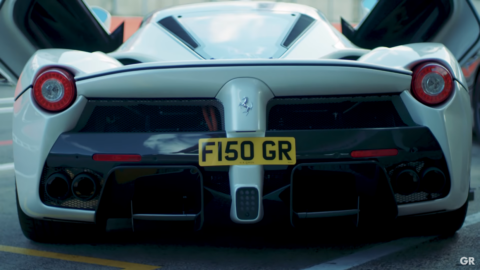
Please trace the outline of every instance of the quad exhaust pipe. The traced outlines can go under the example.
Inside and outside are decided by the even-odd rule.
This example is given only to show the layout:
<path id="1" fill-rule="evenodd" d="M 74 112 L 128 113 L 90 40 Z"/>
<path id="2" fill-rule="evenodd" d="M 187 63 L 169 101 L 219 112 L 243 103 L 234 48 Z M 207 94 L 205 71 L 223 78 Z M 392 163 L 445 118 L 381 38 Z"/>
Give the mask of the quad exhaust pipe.
<path id="1" fill-rule="evenodd" d="M 95 178 L 90 175 L 85 173 L 81 173 L 76 176 L 71 182 L 70 177 L 63 173 L 54 173 L 48 177 L 45 183 L 45 192 L 47 196 L 54 200 L 64 200 L 68 198 L 72 195 L 78 199 L 85 201 L 93 199 L 97 193 L 97 182 Z"/>
<path id="2" fill-rule="evenodd" d="M 437 168 L 433 167 L 432 167 L 425 170 L 422 175 L 421 186 L 422 191 L 429 193 L 437 193 L 442 192 L 446 184 L 446 178 L 443 172 Z"/>
<path id="3" fill-rule="evenodd" d="M 438 193 L 443 191 L 446 185 L 446 178 L 444 173 L 439 169 L 435 167 L 431 167 L 424 170 L 421 174 L 421 177 L 414 169 L 404 169 L 397 173 L 393 179 L 392 184 L 395 193 L 398 193 L 402 195 L 409 195 L 421 191 L 428 193 Z"/>
<path id="4" fill-rule="evenodd" d="M 76 176 L 72 182 L 71 188 L 72 190 L 72 194 L 78 199 L 85 201 L 87 201 L 91 199 L 96 196 L 97 190 L 97 184 L 94 178 L 91 176 L 85 173 L 81 173 Z"/>
<path id="5" fill-rule="evenodd" d="M 396 177 L 394 178 L 393 187 L 395 192 L 400 194 L 403 195 L 409 195 L 417 191 L 419 186 L 420 178 L 418 174 L 412 169 L 404 169 L 397 173 Z"/>
<path id="6" fill-rule="evenodd" d="M 49 196 L 51 199 L 56 200 L 62 200 L 68 198 L 70 194 L 70 182 L 68 177 L 62 173 L 55 173 L 48 177 L 48 178 L 46 182 L 45 183 L 45 191 L 48 197 Z"/>

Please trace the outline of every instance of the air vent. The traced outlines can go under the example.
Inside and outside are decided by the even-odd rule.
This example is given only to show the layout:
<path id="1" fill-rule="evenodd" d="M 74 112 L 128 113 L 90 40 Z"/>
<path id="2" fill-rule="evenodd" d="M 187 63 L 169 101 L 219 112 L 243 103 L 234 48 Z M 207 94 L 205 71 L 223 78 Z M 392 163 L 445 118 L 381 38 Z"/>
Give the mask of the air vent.
<path id="1" fill-rule="evenodd" d="M 134 59 L 126 58 L 121 58 L 123 59 L 118 59 L 119 62 L 126 66 L 127 65 L 139 64 L 143 62 Z"/>
<path id="2" fill-rule="evenodd" d="M 162 26 L 172 34 L 174 35 L 181 40 L 187 45 L 195 49 L 199 46 L 198 45 L 195 41 L 187 32 L 178 22 L 176 19 L 171 16 L 158 21 L 158 24 Z"/>
<path id="3" fill-rule="evenodd" d="M 282 46 L 287 47 L 288 47 L 300 36 L 305 32 L 305 30 L 309 28 L 315 20 L 307 15 L 301 14 L 294 26 L 291 30 L 287 37 L 282 45 Z"/>
<path id="4" fill-rule="evenodd" d="M 352 56 L 346 56 L 339 59 L 342 60 L 348 60 L 355 61 L 359 59 L 361 57 L 359 56 L 354 55 Z"/>
<path id="5" fill-rule="evenodd" d="M 139 133 L 148 132 L 199 132 L 220 131 L 224 131 L 223 116 L 223 106 L 217 100 L 166 100 L 150 99 L 146 100 L 126 99 L 93 99 L 88 102 L 77 128 L 81 132 L 117 132 L 130 133 L 135 132 Z"/>
<path id="6" fill-rule="evenodd" d="M 377 128 L 398 127 L 406 126 L 396 110 L 392 102 L 388 100 L 380 101 L 369 101 L 363 102 L 359 101 L 355 102 L 353 101 L 333 102 L 328 99 L 317 102 L 314 98 L 308 103 L 309 99 L 285 99 L 277 98 L 270 101 L 271 107 L 268 117 L 268 130 L 308 130 L 331 129 Z"/>

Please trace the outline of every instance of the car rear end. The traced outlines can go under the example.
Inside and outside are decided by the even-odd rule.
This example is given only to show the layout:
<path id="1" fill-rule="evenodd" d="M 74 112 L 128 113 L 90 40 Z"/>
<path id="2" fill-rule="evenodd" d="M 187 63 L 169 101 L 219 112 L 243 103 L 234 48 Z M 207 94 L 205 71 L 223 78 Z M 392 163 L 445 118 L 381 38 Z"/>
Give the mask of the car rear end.
<path id="1" fill-rule="evenodd" d="M 16 176 L 20 206 L 27 215 L 35 219 L 92 222 L 105 226 L 112 218 L 132 219 L 134 227 L 145 222 L 187 223 L 197 230 L 206 222 L 216 223 L 225 220 L 245 224 L 273 221 L 290 222 L 294 227 L 341 216 L 356 226 L 393 221 L 396 217 L 456 210 L 466 203 L 469 186 L 470 141 L 471 115 L 467 91 L 455 77 L 455 71 L 444 63 L 433 62 L 436 67 L 449 73 L 441 78 L 452 92 L 431 104 L 412 85 L 412 71 L 352 61 L 229 60 L 170 64 L 143 64 L 84 74 L 64 66 L 55 66 L 74 76 L 76 98 L 67 108 L 57 112 L 45 110 L 35 99 L 35 84 L 17 99 L 14 117 L 14 147 Z M 433 74 L 430 83 L 440 82 Z M 419 70 L 413 70 L 414 83 Z"/>

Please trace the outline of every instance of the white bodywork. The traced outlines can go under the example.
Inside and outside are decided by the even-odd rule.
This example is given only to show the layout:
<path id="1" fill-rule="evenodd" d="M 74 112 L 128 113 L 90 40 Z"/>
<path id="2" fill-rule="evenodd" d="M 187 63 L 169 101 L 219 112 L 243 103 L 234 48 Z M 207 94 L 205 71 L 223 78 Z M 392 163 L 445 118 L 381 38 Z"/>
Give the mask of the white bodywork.
<path id="1" fill-rule="evenodd" d="M 196 14 L 209 12 L 213 10 L 224 12 L 247 12 L 260 15 L 265 12 L 283 14 L 290 16 L 291 13 L 300 14 L 305 14 L 315 19 L 315 23 L 309 28 L 305 34 L 301 36 L 286 53 L 279 58 L 285 59 L 317 59 L 334 52 L 349 51 L 354 50 L 364 54 L 366 51 L 358 48 L 336 30 L 317 10 L 303 5 L 286 3 L 265 3 L 265 8 L 258 8 L 258 3 L 233 2 L 226 5 L 223 3 L 204 3 L 185 6 L 163 10 L 153 14 L 143 26 L 128 40 L 117 50 L 109 55 L 118 59 L 125 58 L 135 59 L 144 62 L 167 61 L 186 61 L 202 59 L 203 58 L 194 53 L 185 45 L 157 23 L 156 22 L 165 17 L 172 16 L 187 15 L 191 13 Z M 151 44 L 158 44 L 158 46 L 151 46 Z M 169 48 L 164 50 L 161 48 Z"/>
<path id="2" fill-rule="evenodd" d="M 89 98 L 217 98 L 224 106 L 227 137 L 264 137 L 266 129 L 266 104 L 271 98 L 285 96 L 315 96 L 398 93 L 415 123 L 429 128 L 439 143 L 446 159 L 451 178 L 451 191 L 445 198 L 399 206 L 399 216 L 458 209 L 466 202 L 469 189 L 472 114 L 467 84 L 457 60 L 444 45 L 437 43 L 412 44 L 391 48 L 378 48 L 370 51 L 358 48 L 339 33 L 312 8 L 294 4 L 274 4 L 277 12 L 294 12 L 306 14 L 317 20 L 279 59 L 215 60 L 204 60 L 161 27 L 156 22 L 165 16 L 206 11 L 214 8 L 220 12 L 231 10 L 251 10 L 255 7 L 253 3 L 212 3 L 170 9 L 155 13 L 131 38 L 116 51 L 109 54 L 53 49 L 39 50 L 28 61 L 18 82 L 15 96 L 13 130 L 15 170 L 20 206 L 27 215 L 36 218 L 47 218 L 94 222 L 94 211 L 80 210 L 47 206 L 41 202 L 39 195 L 39 180 L 47 155 L 60 134 L 71 130 L 76 124 Z M 71 71 L 77 81 L 77 99 L 69 109 L 60 113 L 48 113 L 39 108 L 33 100 L 31 86 L 35 77 L 47 67 L 62 67 Z M 439 62 L 449 69 L 454 77 L 455 92 L 444 105 L 430 107 L 422 104 L 413 97 L 410 91 L 412 67 L 427 60 Z M 261 189 L 263 181 L 263 166 L 257 165 L 231 166 L 229 173 L 231 193 L 241 186 L 257 186 Z M 238 103 L 243 96 L 248 96 L 255 106 L 248 123 Z M 133 59 L 147 63 L 124 66 L 117 59 Z M 348 55 L 362 56 L 356 61 L 334 59 Z M 237 219 L 232 211 L 232 220 L 241 223 L 252 223 L 258 220 L 245 222 Z"/>

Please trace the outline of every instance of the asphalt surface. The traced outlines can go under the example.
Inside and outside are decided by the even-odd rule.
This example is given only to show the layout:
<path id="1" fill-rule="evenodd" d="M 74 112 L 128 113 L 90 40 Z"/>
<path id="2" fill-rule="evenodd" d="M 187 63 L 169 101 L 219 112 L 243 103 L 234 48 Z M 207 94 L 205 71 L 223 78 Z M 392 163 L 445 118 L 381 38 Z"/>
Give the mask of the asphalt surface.
<path id="1" fill-rule="evenodd" d="M 19 224 L 16 211 L 13 171 L 2 171 L 0 177 L 0 269 L 155 269 L 159 268 L 166 269 L 304 269 L 385 244 L 390 246 L 405 239 L 422 240 L 424 236 L 412 234 L 398 225 L 382 232 L 370 233 L 338 230 L 324 231 L 295 231 L 285 227 L 252 228 L 247 226 L 238 228 L 208 227 L 198 233 L 189 233 L 173 229 L 155 231 L 147 233 L 131 233 L 128 228 L 128 221 L 118 222 L 109 227 L 110 231 L 99 238 L 87 238 L 73 242 L 50 244 L 32 242 L 23 236 Z M 475 223 L 467 227 L 463 228 L 452 237 L 431 237 L 426 241 L 408 247 L 386 256 L 366 262 L 351 269 L 480 269 L 480 223 Z M 468 215 L 474 215 L 480 212 L 480 143 L 475 140 L 472 155 L 472 186 L 475 190 L 476 201 L 470 202 Z M 11 113 L 0 114 L 0 142 L 11 140 Z M 13 162 L 11 145 L 0 145 L 0 164 Z M 462 266 L 459 261 L 463 257 L 474 257 L 476 265 Z"/>

